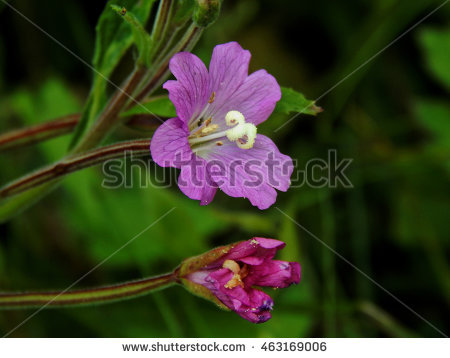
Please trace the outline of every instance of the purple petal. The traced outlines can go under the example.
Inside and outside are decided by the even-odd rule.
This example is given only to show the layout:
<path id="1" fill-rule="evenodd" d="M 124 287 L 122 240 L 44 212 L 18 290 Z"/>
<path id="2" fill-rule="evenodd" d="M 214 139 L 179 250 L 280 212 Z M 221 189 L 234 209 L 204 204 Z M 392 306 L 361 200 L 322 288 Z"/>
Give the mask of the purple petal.
<path id="1" fill-rule="evenodd" d="M 291 277 L 294 284 L 298 284 L 300 282 L 301 276 L 301 267 L 299 263 L 298 262 L 295 262 L 291 263 Z"/>
<path id="2" fill-rule="evenodd" d="M 230 289 L 224 286 L 233 278 L 233 274 L 230 270 L 225 268 L 221 268 L 211 273 L 207 278 L 214 283 L 214 289 L 212 291 L 216 296 L 220 300 L 228 307 L 231 309 L 236 310 L 243 305 L 248 306 L 250 302 L 247 292 L 243 288 L 239 286 Z M 236 303 L 238 300 L 239 304 Z"/>
<path id="3" fill-rule="evenodd" d="M 173 56 L 169 64 L 170 70 L 177 79 L 177 81 L 168 81 L 162 86 L 169 91 L 169 97 L 175 106 L 178 116 L 183 122 L 187 123 L 192 116 L 199 115 L 208 100 L 211 93 L 209 82 L 209 75 L 205 65 L 197 56 L 187 52 L 182 52 Z"/>
<path id="4" fill-rule="evenodd" d="M 250 241 L 257 241 L 260 246 L 261 247 L 265 249 L 271 249 L 275 248 L 279 250 L 285 247 L 286 245 L 283 241 L 267 238 L 255 237 Z"/>
<path id="5" fill-rule="evenodd" d="M 226 103 L 221 106 L 215 113 L 215 117 L 220 118 L 224 118 L 228 111 L 237 110 L 243 114 L 247 122 L 257 125 L 266 120 L 274 110 L 276 103 L 281 99 L 281 90 L 275 78 L 264 70 L 259 70 L 248 76 L 241 86 L 228 98 Z"/>
<path id="6" fill-rule="evenodd" d="M 232 142 L 226 142 L 221 146 L 214 147 L 208 155 L 207 160 L 218 164 L 221 169 L 211 173 L 211 177 L 226 194 L 233 197 L 241 197 L 248 198 L 252 204 L 260 209 L 267 209 L 275 202 L 277 194 L 274 189 L 285 191 L 290 187 L 290 177 L 293 171 L 293 164 L 291 158 L 280 153 L 274 143 L 269 138 L 258 134 L 253 148 L 249 149 L 242 149 Z"/>
<path id="7" fill-rule="evenodd" d="M 228 254 L 221 258 L 217 263 L 221 265 L 225 260 L 231 260 L 240 261 L 247 264 L 252 265 L 258 265 L 265 261 L 272 259 L 276 253 L 277 250 L 284 248 L 285 244 L 284 242 L 278 240 L 261 238 L 256 237 L 250 240 L 245 241 L 235 246 Z"/>
<path id="8" fill-rule="evenodd" d="M 171 118 L 158 127 L 151 140 L 150 149 L 153 160 L 161 167 L 179 167 L 179 162 L 181 158 L 191 157 L 190 156 L 192 152 L 187 139 L 187 135 L 182 121 L 178 118 Z"/>
<path id="9" fill-rule="evenodd" d="M 192 158 L 187 164 L 185 161 L 181 167 L 181 171 L 178 180 L 178 186 L 185 195 L 192 199 L 201 201 L 200 204 L 205 205 L 209 204 L 213 199 L 217 190 L 217 186 L 213 181 L 206 169 L 206 161 L 192 154 Z"/>
<path id="10" fill-rule="evenodd" d="M 196 271 L 186 276 L 187 279 L 195 283 L 202 285 L 211 290 L 214 286 L 212 281 L 208 278 L 212 271 L 208 270 L 203 270 L 199 271 Z"/>
<path id="11" fill-rule="evenodd" d="M 278 149 L 274 142 L 269 138 L 263 135 L 258 134 L 252 149 L 256 153 L 252 155 L 259 158 L 264 163 L 262 172 L 265 178 L 271 186 L 281 191 L 287 191 L 290 185 L 290 180 L 294 167 L 292 160 L 289 156 L 282 154 Z"/>
<path id="12" fill-rule="evenodd" d="M 295 262 L 290 262 L 273 260 L 271 261 L 267 261 L 260 265 L 250 267 L 248 276 L 245 279 L 245 285 L 254 286 L 252 285 L 284 288 L 294 284 L 299 283 L 300 279 L 300 265 Z"/>
<path id="13" fill-rule="evenodd" d="M 244 318 L 254 323 L 261 323 L 266 321 L 271 318 L 270 311 L 273 306 L 273 301 L 270 296 L 261 291 L 250 288 L 243 288 L 239 286 L 230 289 L 225 287 L 226 283 L 231 279 L 233 275 L 231 271 L 227 269 L 220 269 L 211 273 L 206 279 L 215 286 L 210 289 L 221 302 Z"/>
<path id="14" fill-rule="evenodd" d="M 263 292 L 259 290 L 253 289 L 248 290 L 248 297 L 250 301 L 250 305 L 244 308 L 242 308 L 237 312 L 240 316 L 249 321 L 255 323 L 261 323 L 265 322 L 271 318 L 270 312 L 273 306 L 273 301 L 270 296 Z"/>
<path id="15" fill-rule="evenodd" d="M 230 42 L 225 44 L 219 45 L 214 48 L 211 60 L 209 67 L 209 71 L 211 83 L 211 91 L 215 92 L 214 106 L 216 110 L 226 103 L 232 95 L 244 82 L 248 75 L 248 67 L 251 55 L 249 51 L 244 49 L 236 42 Z"/>
<path id="16" fill-rule="evenodd" d="M 263 257 L 247 256 L 249 257 L 240 258 L 239 261 L 249 265 L 259 265 L 263 263 L 265 259 Z"/>

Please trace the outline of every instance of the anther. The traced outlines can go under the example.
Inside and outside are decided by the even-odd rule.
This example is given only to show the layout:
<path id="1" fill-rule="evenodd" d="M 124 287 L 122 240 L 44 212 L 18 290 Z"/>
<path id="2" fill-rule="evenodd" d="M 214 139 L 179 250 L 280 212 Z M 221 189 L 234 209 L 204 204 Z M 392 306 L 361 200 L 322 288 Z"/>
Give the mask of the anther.
<path id="1" fill-rule="evenodd" d="M 211 95 L 209 100 L 208 101 L 209 104 L 213 103 L 215 99 L 215 92 L 213 91 Z"/>
<path id="2" fill-rule="evenodd" d="M 205 136 L 209 134 L 210 133 L 214 132 L 218 129 L 218 125 L 216 124 L 208 126 L 208 124 L 206 124 L 204 128 L 201 131 L 201 136 Z"/>
<path id="3" fill-rule="evenodd" d="M 222 266 L 224 268 L 226 268 L 230 270 L 233 274 L 232 278 L 224 285 L 224 287 L 230 289 L 234 288 L 238 286 L 244 287 L 244 284 L 242 280 L 244 278 L 248 275 L 248 272 L 247 265 L 245 265 L 241 268 L 237 262 L 233 260 L 225 260 Z"/>

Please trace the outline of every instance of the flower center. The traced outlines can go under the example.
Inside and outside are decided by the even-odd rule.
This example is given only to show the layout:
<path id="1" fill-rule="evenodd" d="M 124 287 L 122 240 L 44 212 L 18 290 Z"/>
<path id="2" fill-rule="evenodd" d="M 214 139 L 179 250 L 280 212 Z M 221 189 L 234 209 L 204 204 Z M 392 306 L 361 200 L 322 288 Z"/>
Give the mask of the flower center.
<path id="1" fill-rule="evenodd" d="M 245 122 L 245 118 L 241 112 L 234 110 L 228 112 L 225 117 L 225 123 L 227 127 L 231 127 L 230 129 L 220 130 L 219 124 L 213 123 L 212 115 L 205 120 L 203 118 L 207 111 L 203 110 L 201 114 L 194 120 L 189 122 L 189 128 L 191 132 L 188 138 L 189 143 L 194 153 L 196 153 L 210 149 L 214 146 L 221 146 L 224 144 L 223 140 L 228 140 L 235 143 L 240 149 L 249 149 L 253 147 L 256 138 L 257 130 L 256 126 L 254 124 Z M 210 103 L 206 104 L 208 108 Z"/>
<path id="2" fill-rule="evenodd" d="M 242 268 L 239 265 L 236 261 L 232 260 L 225 260 L 222 266 L 223 268 L 227 268 L 228 269 L 233 273 L 233 277 L 223 286 L 226 288 L 231 289 L 235 287 L 240 286 L 244 289 L 244 284 L 242 280 L 244 278 L 248 275 L 247 265 L 245 263 Z"/>

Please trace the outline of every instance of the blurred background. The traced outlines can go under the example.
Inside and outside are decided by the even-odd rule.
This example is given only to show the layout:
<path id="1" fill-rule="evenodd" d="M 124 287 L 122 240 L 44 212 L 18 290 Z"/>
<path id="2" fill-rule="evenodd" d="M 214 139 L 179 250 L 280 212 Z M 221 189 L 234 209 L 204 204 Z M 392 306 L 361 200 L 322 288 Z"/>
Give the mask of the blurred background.
<path id="1" fill-rule="evenodd" d="M 177 209 L 79 283 L 77 287 L 102 285 L 169 271 L 183 259 L 217 246 L 257 236 L 278 238 L 288 245 L 277 257 L 302 263 L 302 283 L 284 290 L 270 291 L 276 302 L 271 321 L 256 326 L 188 293 L 179 286 L 134 300 L 88 308 L 43 310 L 11 335 L 17 337 L 416 337 L 439 337 L 440 334 L 274 208 L 261 212 L 246 200 L 230 198 L 219 192 L 211 205 L 204 207 L 184 196 L 175 185 L 169 189 L 153 185 L 112 190 L 103 188 L 101 166 L 70 175 L 59 189 L 0 228 L 0 291 L 64 289 L 175 205 Z M 339 158 L 354 159 L 346 172 L 353 189 L 299 187 L 280 194 L 275 205 L 442 331 L 449 333 L 450 144 L 450 4 L 448 3 L 318 101 L 324 112 L 317 117 L 300 115 L 280 130 L 274 131 L 291 117 L 275 114 L 258 129 L 273 138 L 282 152 L 296 158 L 300 169 L 312 158 L 327 159 L 327 151 L 336 148 Z M 252 53 L 251 71 L 264 68 L 283 85 L 294 89 L 315 100 L 438 6 L 443 0 L 316 1 L 225 0 L 220 19 L 208 29 L 194 50 L 207 64 L 215 44 L 236 40 Z M 90 87 L 91 70 L 0 2 L 0 131 L 7 131 L 80 111 Z M 14 0 L 13 5 L 86 61 L 92 58 L 96 22 L 105 4 L 101 1 Z M 61 158 L 71 140 L 69 135 L 40 144 L 0 154 L 0 184 Z M 0 334 L 4 334 L 28 317 L 34 311 L 0 311 Z M 152 179 L 164 173 L 148 159 L 148 168 L 132 168 L 137 183 L 142 175 Z M 145 137 L 145 133 L 122 129 L 112 140 Z"/>

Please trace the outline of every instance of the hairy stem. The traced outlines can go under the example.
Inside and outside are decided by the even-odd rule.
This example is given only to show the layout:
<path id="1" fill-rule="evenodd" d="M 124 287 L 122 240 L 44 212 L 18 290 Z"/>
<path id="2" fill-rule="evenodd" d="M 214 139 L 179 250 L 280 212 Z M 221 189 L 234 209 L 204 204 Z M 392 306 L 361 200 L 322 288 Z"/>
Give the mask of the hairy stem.
<path id="1" fill-rule="evenodd" d="M 54 120 L 21 129 L 14 130 L 0 135 L 0 151 L 1 151 L 31 144 L 72 132 L 80 119 L 80 114 L 72 114 Z"/>
<path id="2" fill-rule="evenodd" d="M 99 164 L 111 159 L 120 158 L 125 155 L 142 156 L 149 154 L 149 150 L 150 140 L 139 140 L 117 143 L 80 154 L 74 155 L 52 165 L 39 170 L 31 174 L 25 176 L 11 183 L 0 189 L 0 198 L 5 198 L 20 193 L 24 191 L 55 180 L 70 173 Z"/>
<path id="3" fill-rule="evenodd" d="M 116 92 L 96 121 L 84 136 L 79 139 L 75 144 L 69 155 L 78 154 L 92 149 L 100 144 L 118 125 L 126 120 L 118 115 L 126 108 L 130 108 L 131 101 L 139 103 L 149 96 L 164 80 L 169 73 L 168 66 L 169 60 L 176 52 L 185 51 L 192 49 L 202 33 L 203 29 L 193 24 L 191 24 L 176 45 L 168 51 L 161 61 L 156 63 L 153 70 L 149 70 L 141 67 L 137 67 L 127 80 L 122 88 Z M 2 196 L 0 191 L 0 223 L 10 219 L 20 211 L 25 209 L 39 200 L 57 186 L 60 180 L 54 179 L 47 179 L 40 182 L 25 186 L 18 192 L 13 191 L 20 194 L 6 200 L 1 200 Z M 38 187 L 39 183 L 44 183 L 43 187 Z M 65 162 L 67 159 L 61 159 L 61 163 Z M 6 196 L 12 195 L 11 191 Z"/>
<path id="4" fill-rule="evenodd" d="M 0 135 L 0 152 L 25 146 L 37 143 L 73 132 L 80 119 L 81 115 L 77 113 L 55 119 L 33 126 L 13 130 Z M 138 114 L 126 117 L 127 119 L 126 126 L 132 129 L 143 131 L 151 131 L 156 129 L 160 124 L 159 118 L 150 114 Z M 163 119 L 167 119 L 165 116 Z"/>
<path id="5" fill-rule="evenodd" d="M 69 291 L 69 290 L 46 292 L 8 293 L 0 293 L 0 310 L 5 309 L 13 309 L 55 307 L 87 306 L 87 305 L 108 303 L 121 300 L 133 298 L 150 293 L 156 290 L 166 288 L 176 283 L 176 273 L 169 273 L 163 275 L 101 287 Z"/>
<path id="6" fill-rule="evenodd" d="M 73 149 L 71 153 L 80 153 L 90 149 L 98 145 L 116 126 L 120 121 L 119 115 L 122 110 L 129 101 L 130 99 L 137 103 L 132 96 L 133 92 L 139 84 L 146 72 L 145 68 L 140 67 L 136 67 L 127 80 L 122 88 L 116 91 L 106 107 L 92 127 Z"/>
<path id="7" fill-rule="evenodd" d="M 202 33 L 203 29 L 191 24 L 176 46 L 175 46 L 162 58 L 156 58 L 157 65 L 155 67 L 156 69 L 149 74 L 149 81 L 142 81 L 146 84 L 135 97 L 136 101 L 140 102 L 153 93 L 162 83 L 169 73 L 169 69 L 168 67 L 170 59 L 175 53 L 185 51 L 191 50 L 197 42 Z"/>

